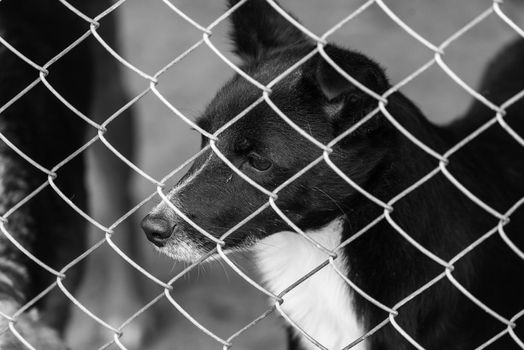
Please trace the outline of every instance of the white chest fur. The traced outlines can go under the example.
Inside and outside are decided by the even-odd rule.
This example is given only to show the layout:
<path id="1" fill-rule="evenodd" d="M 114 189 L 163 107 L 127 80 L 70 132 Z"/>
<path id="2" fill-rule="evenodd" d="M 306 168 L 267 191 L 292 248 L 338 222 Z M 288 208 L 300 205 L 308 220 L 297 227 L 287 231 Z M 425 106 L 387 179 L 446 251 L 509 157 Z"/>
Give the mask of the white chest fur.
<path id="1" fill-rule="evenodd" d="M 285 295 L 282 308 L 287 315 L 312 337 L 325 347 L 331 350 L 339 350 L 346 346 L 365 333 L 363 326 L 358 320 L 355 314 L 351 298 L 352 292 L 349 287 L 329 264 Z M 280 232 L 264 239 L 256 246 L 256 254 L 257 264 L 267 286 L 274 293 L 278 294 L 326 260 L 327 255 L 298 234 L 293 232 Z M 313 239 L 328 249 L 334 249 L 340 242 L 342 226 L 341 220 L 335 220 L 323 228 L 315 231 L 305 232 Z M 297 332 L 305 349 L 317 349 L 317 347 Z M 339 256 L 337 260 L 337 267 L 342 273 L 346 273 L 347 268 Z M 362 341 L 351 350 L 366 350 L 366 342 Z"/>

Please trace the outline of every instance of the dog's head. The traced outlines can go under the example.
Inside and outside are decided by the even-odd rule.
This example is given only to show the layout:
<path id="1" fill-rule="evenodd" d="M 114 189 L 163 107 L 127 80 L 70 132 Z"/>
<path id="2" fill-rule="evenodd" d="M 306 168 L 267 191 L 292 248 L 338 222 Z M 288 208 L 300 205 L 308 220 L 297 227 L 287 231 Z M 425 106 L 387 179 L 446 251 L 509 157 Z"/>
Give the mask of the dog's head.
<path id="1" fill-rule="evenodd" d="M 270 99 L 292 122 L 321 143 L 327 144 L 377 106 L 377 102 L 338 73 L 317 53 L 271 88 Z M 283 120 L 266 102 L 262 102 L 219 134 L 215 147 L 241 172 L 268 191 L 274 190 L 322 154 L 322 150 Z M 210 140 L 203 136 L 202 147 L 207 149 L 192 165 L 189 171 L 167 195 L 168 200 L 197 225 L 217 239 L 267 202 L 268 196 L 236 174 L 209 146 Z M 241 69 L 260 83 L 266 85 L 315 49 L 316 44 L 270 6 L 265 0 L 248 0 L 231 15 L 233 24 L 232 36 L 236 53 L 243 59 Z M 303 229 L 319 227 L 343 214 L 347 200 L 356 191 L 322 161 L 279 191 L 275 204 L 288 218 Z M 170 204 L 161 201 L 143 221 L 143 227 L 149 239 L 165 253 L 179 260 L 196 260 L 217 245 L 174 212 Z M 355 182 L 362 184 L 379 161 L 387 148 L 383 137 L 384 121 L 375 117 L 335 146 L 330 157 L 335 164 Z M 221 88 L 198 121 L 200 127 L 212 134 L 262 96 L 262 91 L 237 74 Z M 381 67 L 361 54 L 327 45 L 324 51 L 344 70 L 371 90 L 381 94 L 389 87 Z M 224 250 L 242 249 L 271 234 L 289 229 L 289 225 L 269 206 L 233 232 L 225 240 Z M 231 0 L 230 7 L 239 1 Z"/>

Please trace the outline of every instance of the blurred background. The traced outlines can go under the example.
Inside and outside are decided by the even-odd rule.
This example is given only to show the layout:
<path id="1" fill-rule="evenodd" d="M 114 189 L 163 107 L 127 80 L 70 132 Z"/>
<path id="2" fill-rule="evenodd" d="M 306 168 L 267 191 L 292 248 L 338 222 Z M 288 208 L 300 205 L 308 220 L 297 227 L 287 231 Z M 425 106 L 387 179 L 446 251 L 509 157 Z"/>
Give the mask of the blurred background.
<path id="1" fill-rule="evenodd" d="M 265 296 L 249 285 L 224 263 L 205 264 L 176 282 L 172 294 L 176 301 L 201 323 L 217 335 L 227 338 L 266 310 L 268 306 Z M 116 41 L 118 53 L 141 70 L 152 75 L 199 40 L 202 33 L 161 2 L 150 0 L 127 0 L 115 12 L 118 29 Z M 163 291 L 106 246 L 102 246 L 88 260 L 88 274 L 84 280 L 78 299 L 96 315 L 113 325 L 119 325 Z M 128 148 L 135 148 L 135 162 L 144 172 L 159 180 L 198 151 L 200 136 L 175 115 L 152 94 L 148 94 L 133 106 L 135 141 Z M 433 53 L 398 26 L 378 6 L 373 5 L 334 34 L 329 40 L 344 47 L 360 51 L 379 62 L 386 70 L 393 84 L 400 81 L 432 58 Z M 158 90 L 178 109 L 191 118 L 197 117 L 220 86 L 233 75 L 233 71 L 206 46 L 202 45 L 159 78 Z M 222 349 L 221 345 L 190 323 L 167 300 L 162 299 L 126 326 L 122 342 L 130 349 L 164 350 L 169 349 Z M 438 45 L 492 5 L 490 0 L 404 0 L 384 1 L 408 25 L 433 44 Z M 476 87 L 486 62 L 506 43 L 517 36 L 497 15 L 493 14 L 448 46 L 445 52 L 444 61 L 470 86 Z M 435 65 L 403 87 L 402 91 L 420 107 L 428 118 L 437 123 L 446 123 L 464 112 L 472 98 Z M 168 281 L 185 267 L 155 253 L 139 227 L 139 220 L 159 200 L 157 196 L 135 215 L 116 228 L 114 242 L 148 271 L 163 281 Z M 321 35 L 363 4 L 363 0 L 281 0 L 280 4 L 295 15 L 312 32 Z M 102 224 L 110 225 L 130 209 L 156 190 L 155 186 L 138 175 L 132 177 L 131 197 L 120 201 L 113 192 L 91 185 L 91 213 Z M 104 120 L 149 86 L 149 82 L 122 65 L 121 70 L 125 91 L 107 91 L 112 85 L 100 85 L 94 110 L 100 120 Z M 234 348 L 238 350 L 285 349 L 283 322 L 274 314 L 236 339 Z M 75 316 L 67 334 L 72 349 L 97 349 L 112 338 L 112 333 L 103 329 L 79 309 L 75 309 Z M 209 0 L 171 0 L 174 5 L 204 27 L 225 12 L 225 1 Z M 102 146 L 96 146 L 90 176 L 91 184 L 99 183 L 101 176 L 109 176 L 118 182 L 120 175 L 104 162 L 119 160 Z M 231 44 L 228 38 L 229 23 L 226 19 L 213 30 L 212 42 L 234 62 L 239 62 L 231 53 Z M 503 5 L 505 13 L 524 28 L 524 5 L 521 0 L 506 0 Z M 120 139 L 131 143 L 130 124 L 118 120 L 109 127 L 108 139 Z M 247 254 L 234 258 L 250 276 L 257 276 Z M 91 242 L 101 240 L 104 233 L 93 228 Z M 114 60 L 108 53 L 103 54 L 107 60 Z M 112 76 L 113 72 L 100 73 Z M 170 183 L 176 182 L 176 175 Z"/>

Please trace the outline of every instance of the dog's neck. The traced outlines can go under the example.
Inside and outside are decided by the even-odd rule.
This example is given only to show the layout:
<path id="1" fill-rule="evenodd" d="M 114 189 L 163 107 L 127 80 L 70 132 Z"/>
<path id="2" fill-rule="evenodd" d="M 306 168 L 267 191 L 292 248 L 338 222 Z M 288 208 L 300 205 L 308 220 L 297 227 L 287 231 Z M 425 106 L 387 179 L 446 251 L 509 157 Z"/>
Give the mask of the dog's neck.
<path id="1" fill-rule="evenodd" d="M 282 309 L 297 325 L 326 348 L 336 350 L 341 349 L 354 341 L 365 333 L 364 328 L 353 308 L 352 292 L 347 284 L 331 265 L 327 265 L 291 290 L 283 296 Z M 257 264 L 268 289 L 277 295 L 323 263 L 328 260 L 329 256 L 303 237 L 295 232 L 280 232 L 267 237 L 256 245 L 256 256 Z M 336 219 L 324 227 L 314 231 L 305 232 L 308 236 L 326 248 L 332 250 L 340 244 L 343 223 L 341 219 Z M 335 261 L 336 268 L 346 277 L 348 266 L 342 254 Z M 317 349 L 317 347 L 308 341 L 297 329 L 295 333 L 300 340 L 304 349 Z M 364 341 L 352 349 L 363 350 L 367 348 Z"/>

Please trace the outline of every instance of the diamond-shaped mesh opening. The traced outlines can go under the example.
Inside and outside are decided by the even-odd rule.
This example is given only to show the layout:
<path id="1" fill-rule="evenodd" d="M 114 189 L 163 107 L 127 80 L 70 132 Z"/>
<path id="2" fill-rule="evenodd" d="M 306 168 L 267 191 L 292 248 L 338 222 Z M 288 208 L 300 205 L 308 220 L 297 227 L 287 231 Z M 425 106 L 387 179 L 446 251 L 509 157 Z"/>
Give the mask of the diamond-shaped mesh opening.
<path id="1" fill-rule="evenodd" d="M 0 296 L 0 347 L 23 349 L 62 349 L 59 333 L 69 324 L 68 338 L 72 348 L 99 349 L 228 348 L 277 349 L 285 342 L 276 324 L 283 321 L 296 337 L 312 348 L 362 349 L 368 344 L 398 348 L 432 349 L 431 329 L 441 327 L 450 340 L 441 347 L 461 347 L 452 341 L 475 328 L 474 348 L 524 348 L 522 328 L 524 311 L 519 289 L 524 260 L 522 237 L 524 198 L 516 190 L 524 178 L 517 163 L 524 157 L 524 129 L 515 119 L 524 98 L 523 80 L 501 99 L 475 80 L 491 54 L 514 35 L 524 37 L 524 8 L 515 0 L 459 4 L 452 1 L 391 3 L 383 0 L 315 2 L 305 1 L 289 6 L 304 22 L 299 22 L 274 0 L 265 1 L 270 11 L 307 37 L 313 45 L 302 57 L 268 74 L 254 74 L 229 52 L 228 23 L 232 15 L 254 0 L 241 0 L 229 9 L 217 3 L 164 0 L 151 3 L 132 0 L 108 1 L 51 0 L 44 2 L 5 0 L 0 1 L 0 110 Z M 291 116 L 303 106 L 288 106 L 278 93 L 281 85 L 298 78 L 310 61 L 321 59 L 372 101 L 372 108 L 334 137 L 327 138 Z M 299 169 L 289 172 L 282 181 L 269 185 L 249 175 L 229 153 L 223 142 L 233 130 L 247 126 L 261 110 L 281 122 L 287 134 L 312 150 Z M 215 230 L 171 198 L 170 189 L 194 162 L 208 162 L 213 158 L 232 174 L 225 182 L 242 183 L 263 200 L 248 205 L 250 213 Z M 270 211 L 318 262 L 286 266 L 302 272 L 278 287 L 260 280 L 246 251 L 230 255 L 227 246 L 236 234 Z M 334 243 L 300 227 L 298 217 L 282 201 L 293 187 L 322 168 L 339 181 L 365 211 L 348 213 L 339 207 L 351 234 Z M 334 345 L 288 306 L 322 278 L 332 279 L 354 299 L 363 325 L 358 333 Z M 173 265 L 145 253 L 146 239 L 135 234 L 138 218 L 159 201 L 184 220 L 212 249 L 190 265 Z M 395 164 L 372 175 L 375 182 L 389 174 L 404 176 L 387 191 L 374 189 L 356 173 L 348 172 L 336 152 L 376 124 L 386 125 L 402 146 Z M 330 54 L 329 42 L 359 49 L 391 69 L 391 88 L 378 93 L 343 69 Z M 225 123 L 213 131 L 194 121 L 222 82 L 235 74 L 251 100 L 230 116 L 220 116 Z M 442 135 L 443 143 L 424 133 L 396 106 L 400 90 L 417 99 L 432 121 L 447 122 L 466 108 L 465 99 L 471 100 L 478 124 L 456 122 L 455 133 Z M 461 224 L 433 226 L 445 216 L 452 223 L 462 222 L 467 235 L 458 232 Z M 427 308 L 422 324 L 414 322 L 422 305 Z M 494 75 L 508 74 L 494 62 L 490 67 Z M 459 305 L 468 315 L 441 311 Z M 490 276 L 482 286 L 475 282 L 478 273 Z M 329 319 L 329 302 L 318 323 Z M 373 279 L 364 274 L 372 260 Z M 70 307 L 74 318 L 70 323 L 65 314 Z M 514 284 L 514 290 L 492 292 Z M 91 177 L 87 189 L 83 181 L 87 173 Z M 198 152 L 199 138 L 206 140 Z"/>

